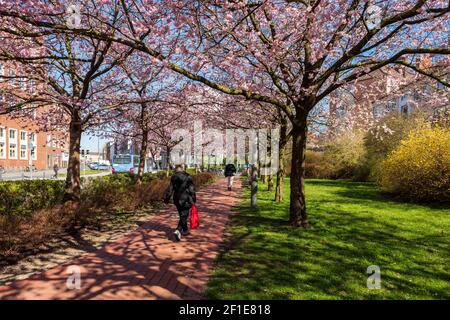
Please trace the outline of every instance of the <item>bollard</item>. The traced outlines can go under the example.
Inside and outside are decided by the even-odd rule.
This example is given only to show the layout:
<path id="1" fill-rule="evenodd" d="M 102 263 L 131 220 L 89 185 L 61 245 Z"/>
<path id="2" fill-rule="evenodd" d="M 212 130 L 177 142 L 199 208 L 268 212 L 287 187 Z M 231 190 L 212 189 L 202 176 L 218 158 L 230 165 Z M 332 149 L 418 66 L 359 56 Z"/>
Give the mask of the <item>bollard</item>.
<path id="1" fill-rule="evenodd" d="M 251 174 L 251 207 L 252 209 L 256 208 L 257 202 L 258 181 L 258 172 L 257 167 L 256 165 L 252 165 Z"/>

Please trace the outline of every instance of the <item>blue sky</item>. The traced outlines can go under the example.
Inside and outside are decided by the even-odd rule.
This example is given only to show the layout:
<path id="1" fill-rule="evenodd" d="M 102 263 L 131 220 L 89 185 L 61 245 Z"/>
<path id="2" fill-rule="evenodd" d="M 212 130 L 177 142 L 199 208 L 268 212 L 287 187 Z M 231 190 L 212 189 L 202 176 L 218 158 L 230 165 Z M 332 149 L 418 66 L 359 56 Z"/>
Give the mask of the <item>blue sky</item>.
<path id="1" fill-rule="evenodd" d="M 81 149 L 87 149 L 91 151 L 89 152 L 97 152 L 98 150 L 98 145 L 100 148 L 100 152 L 104 146 L 109 140 L 107 139 L 95 136 L 85 133 L 82 134 L 81 143 Z"/>

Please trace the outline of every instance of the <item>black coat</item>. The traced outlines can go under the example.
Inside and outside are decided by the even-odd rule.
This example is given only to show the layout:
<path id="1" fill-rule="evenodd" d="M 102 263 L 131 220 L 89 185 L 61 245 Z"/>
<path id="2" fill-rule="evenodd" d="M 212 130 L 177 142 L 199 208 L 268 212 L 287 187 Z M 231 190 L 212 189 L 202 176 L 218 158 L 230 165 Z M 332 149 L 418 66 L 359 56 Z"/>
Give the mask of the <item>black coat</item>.
<path id="1" fill-rule="evenodd" d="M 173 200 L 178 209 L 188 209 L 192 207 L 192 204 L 196 202 L 196 196 L 194 184 L 191 176 L 185 172 L 177 172 L 171 177 L 171 181 L 169 186 L 165 193 L 164 198 L 164 203 L 169 203 L 170 199 L 173 194 Z"/>
<path id="2" fill-rule="evenodd" d="M 225 170 L 224 174 L 226 177 L 230 176 L 234 176 L 236 172 L 236 166 L 235 168 L 234 164 L 227 164 L 225 168 Z"/>

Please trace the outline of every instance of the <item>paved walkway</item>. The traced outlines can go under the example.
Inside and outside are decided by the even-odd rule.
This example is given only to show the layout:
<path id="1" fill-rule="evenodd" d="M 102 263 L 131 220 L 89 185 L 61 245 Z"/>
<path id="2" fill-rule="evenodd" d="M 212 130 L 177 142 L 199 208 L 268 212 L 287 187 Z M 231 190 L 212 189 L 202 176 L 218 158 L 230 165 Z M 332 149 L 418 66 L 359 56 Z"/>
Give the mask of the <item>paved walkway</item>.
<path id="1" fill-rule="evenodd" d="M 17 281 L 5 286 L 0 286 L 0 299 L 202 299 L 207 282 L 207 278 L 219 250 L 225 225 L 229 218 L 230 209 L 236 200 L 236 191 L 226 191 L 226 180 L 222 179 L 197 193 L 201 226 L 179 242 L 174 242 L 172 232 L 178 221 L 178 216 L 173 206 L 167 211 L 156 216 L 136 230 L 113 243 L 107 244 L 99 250 L 86 254 L 67 263 L 26 279 Z M 80 289 L 69 289 L 67 285 L 69 266 L 79 266 L 81 273 Z M 240 181 L 236 178 L 236 189 L 240 187 Z"/>

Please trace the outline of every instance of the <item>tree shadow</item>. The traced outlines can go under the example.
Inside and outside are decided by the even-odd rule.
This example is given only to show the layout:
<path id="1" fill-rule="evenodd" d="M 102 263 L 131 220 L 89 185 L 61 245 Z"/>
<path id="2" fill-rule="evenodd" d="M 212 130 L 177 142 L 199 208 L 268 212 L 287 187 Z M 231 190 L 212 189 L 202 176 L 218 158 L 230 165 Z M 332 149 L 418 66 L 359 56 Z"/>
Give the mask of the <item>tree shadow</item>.
<path id="1" fill-rule="evenodd" d="M 383 208 L 396 204 L 388 202 L 374 190 L 373 184 L 335 181 L 308 181 L 307 186 L 316 186 L 316 195 L 308 200 L 311 228 L 306 230 L 289 227 L 285 220 L 288 214 L 288 204 L 273 204 L 270 193 L 260 193 L 262 207 L 252 212 L 243 205 L 239 208 L 240 214 L 233 216 L 232 229 L 236 242 L 221 253 L 217 269 L 212 278 L 208 292 L 209 298 L 246 299 L 337 299 L 403 299 L 408 296 L 425 299 L 430 297 L 450 299 L 450 272 L 444 267 L 450 251 L 450 240 L 448 232 L 434 220 L 429 228 L 419 233 L 410 226 L 413 221 L 408 220 L 403 223 L 389 217 L 388 212 L 383 218 L 380 212 L 377 216 L 371 212 L 374 208 Z M 366 286 L 368 276 L 367 269 L 372 264 L 381 268 L 382 290 L 370 290 Z M 359 209 L 343 210 L 342 204 L 360 204 Z"/>
<path id="2" fill-rule="evenodd" d="M 217 190 L 213 187 L 198 192 L 198 206 L 201 210 L 202 226 L 177 243 L 166 239 L 178 221 L 178 215 L 174 207 L 158 215 L 128 235 L 114 242 L 106 244 L 103 247 L 46 272 L 32 276 L 25 280 L 16 281 L 6 286 L 0 286 L 0 299 L 145 299 L 204 299 L 203 293 L 205 289 L 209 272 L 219 251 L 225 226 L 227 222 L 234 195 L 221 190 Z M 79 266 L 81 273 L 81 287 L 77 289 L 68 289 L 67 280 L 71 274 L 67 274 L 68 266 Z M 221 180 L 215 186 L 225 189 L 225 182 Z M 82 239 L 78 239 L 81 245 L 86 245 Z"/>

